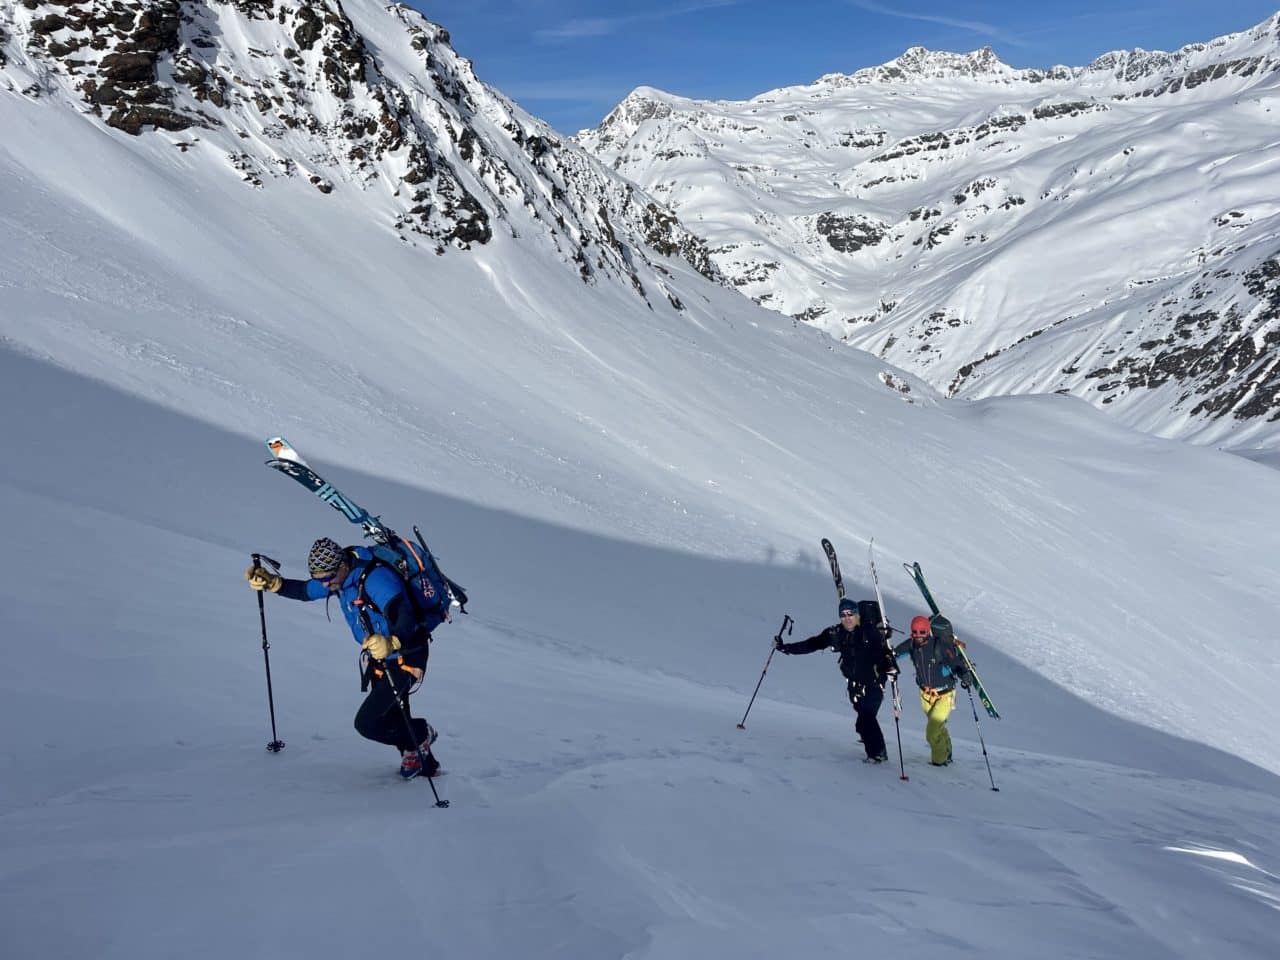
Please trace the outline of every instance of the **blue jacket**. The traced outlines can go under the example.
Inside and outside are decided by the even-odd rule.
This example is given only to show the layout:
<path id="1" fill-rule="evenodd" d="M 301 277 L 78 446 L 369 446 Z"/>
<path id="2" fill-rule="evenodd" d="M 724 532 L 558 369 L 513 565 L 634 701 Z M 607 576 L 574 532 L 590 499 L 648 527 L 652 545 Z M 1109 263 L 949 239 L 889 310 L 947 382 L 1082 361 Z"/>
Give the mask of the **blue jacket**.
<path id="1" fill-rule="evenodd" d="M 362 622 L 359 585 L 360 577 L 373 555 L 365 547 L 347 547 L 350 569 L 335 597 L 339 602 L 344 616 L 356 642 L 361 644 L 372 633 L 398 637 L 404 649 L 410 650 L 426 643 L 429 638 L 416 636 L 419 630 L 415 607 L 404 582 L 394 570 L 384 564 L 376 565 L 365 580 L 364 593 L 367 600 L 364 610 L 368 617 L 369 629 Z M 323 600 L 331 596 L 328 586 L 315 579 L 301 580 L 284 578 L 278 594 L 286 598 L 305 601 Z M 393 654 L 389 659 L 396 659 L 400 654 Z"/>

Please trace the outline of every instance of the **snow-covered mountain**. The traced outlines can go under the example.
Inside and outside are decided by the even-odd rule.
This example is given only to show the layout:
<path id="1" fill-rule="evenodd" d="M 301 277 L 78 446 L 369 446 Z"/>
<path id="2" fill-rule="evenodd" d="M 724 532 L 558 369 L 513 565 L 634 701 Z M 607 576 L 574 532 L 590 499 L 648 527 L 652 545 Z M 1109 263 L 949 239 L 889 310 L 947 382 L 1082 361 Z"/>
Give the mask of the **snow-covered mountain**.
<path id="1" fill-rule="evenodd" d="M 82 96 L 99 36 L 62 60 L 34 47 L 33 19 L 81 12 L 0 3 L 0 486 L 5 544 L 0 562 L 0 957 L 343 958 L 391 953 L 502 959 L 812 957 L 858 949 L 914 960 L 954 951 L 993 957 L 1272 957 L 1280 880 L 1275 814 L 1280 745 L 1268 735 L 1280 673 L 1270 632 L 1280 571 L 1280 471 L 1212 450 L 1134 432 L 1070 396 L 947 399 L 914 374 L 755 304 L 707 276 L 693 246 L 646 240 L 643 196 L 567 143 L 534 158 L 479 105 L 553 136 L 481 84 L 464 114 L 411 44 L 412 25 L 439 39 L 439 27 L 373 0 L 309 5 L 319 19 L 351 24 L 368 59 L 344 101 L 318 59 L 299 93 L 298 126 L 268 133 L 247 90 L 289 68 L 301 6 L 180 4 L 178 32 L 228 84 L 220 107 L 174 86 L 171 100 L 134 80 L 142 105 L 214 118 L 182 130 L 115 127 Z M 263 617 L 241 574 L 257 550 L 299 575 L 312 538 L 358 539 L 342 515 L 260 464 L 274 433 L 284 433 L 332 483 L 402 531 L 419 522 L 449 572 L 470 590 L 470 614 L 439 630 L 415 708 L 437 726 L 448 810 L 432 810 L 426 784 L 400 781 L 396 752 L 356 736 L 357 645 L 323 608 L 266 596 Z M 923 603 L 898 562 L 918 559 L 1003 714 L 978 726 L 963 695 L 951 720 L 956 764 L 931 768 L 909 669 L 900 718 L 903 768 L 861 765 L 844 682 L 831 656 L 774 657 L 744 730 L 735 730 L 785 613 L 800 638 L 830 624 L 836 600 L 818 539 L 836 542 L 851 596 L 874 595 L 866 558 L 873 535 L 887 612 L 900 627 Z M 362 168 L 345 144 L 377 152 L 374 68 L 388 103 L 400 88 L 416 106 L 395 116 L 433 158 L 425 212 L 405 229 L 400 147 Z M 265 619 L 282 753 L 270 753 L 262 623 Z M 126 55 L 155 7 L 104 6 L 132 31 Z M 351 142 L 325 119 L 368 108 L 364 133 Z M 261 172 L 256 185 L 227 156 L 239 142 Z M 156 85 L 164 85 L 183 47 L 155 58 Z M 464 158 L 463 116 L 485 148 Z M 487 219 L 463 215 L 463 188 Z M 458 140 L 421 118 L 447 116 Z"/>
<path id="2" fill-rule="evenodd" d="M 733 102 L 688 100 L 645 87 L 635 91 L 579 142 L 671 206 L 712 248 L 712 258 L 728 280 L 752 298 L 915 371 L 951 396 L 1070 392 L 1144 430 L 1247 450 L 1274 449 L 1280 441 L 1280 156 L 1280 18 L 1279 14 L 1254 29 L 1169 53 L 1138 50 L 1108 53 L 1085 67 L 1019 71 L 1001 62 L 989 48 L 963 55 L 913 48 L 887 64 Z"/>
<path id="3" fill-rule="evenodd" d="M 269 189 L 273 180 L 302 179 L 321 193 L 354 192 L 368 214 L 408 242 L 438 252 L 489 242 L 494 231 L 537 233 L 588 283 L 600 272 L 625 279 L 643 297 L 658 295 L 663 280 L 654 277 L 651 251 L 677 252 L 710 273 L 706 252 L 669 213 L 476 78 L 469 62 L 452 50 L 448 33 L 408 7 L 312 2 L 280 4 L 258 0 L 95 0 L 46 2 L 5 0 L 0 11 L 0 87 L 24 97 L 71 101 L 80 111 L 126 133 L 161 141 L 174 152 L 233 172 L 251 188 Z"/>

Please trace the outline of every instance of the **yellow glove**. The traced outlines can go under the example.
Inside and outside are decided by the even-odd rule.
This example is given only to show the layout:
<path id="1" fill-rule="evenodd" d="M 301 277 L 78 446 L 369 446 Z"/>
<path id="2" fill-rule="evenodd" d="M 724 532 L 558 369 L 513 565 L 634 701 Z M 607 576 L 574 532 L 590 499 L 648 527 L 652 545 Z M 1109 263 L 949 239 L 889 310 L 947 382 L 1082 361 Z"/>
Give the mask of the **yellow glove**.
<path id="1" fill-rule="evenodd" d="M 250 566 L 245 573 L 245 577 L 252 589 L 260 591 L 265 589 L 276 594 L 281 588 L 284 579 L 279 575 L 260 566 Z"/>
<path id="2" fill-rule="evenodd" d="M 363 649 L 369 652 L 371 657 L 376 660 L 383 660 L 395 651 L 401 649 L 401 644 L 397 637 L 393 636 L 388 637 L 384 635 L 375 633 L 366 638 L 362 645 Z"/>

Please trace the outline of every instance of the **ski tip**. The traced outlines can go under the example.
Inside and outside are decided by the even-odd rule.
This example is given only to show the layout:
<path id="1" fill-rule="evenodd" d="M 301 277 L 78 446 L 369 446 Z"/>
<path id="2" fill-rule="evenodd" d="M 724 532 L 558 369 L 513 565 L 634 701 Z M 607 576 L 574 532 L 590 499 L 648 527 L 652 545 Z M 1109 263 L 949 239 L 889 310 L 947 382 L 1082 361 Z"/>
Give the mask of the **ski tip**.
<path id="1" fill-rule="evenodd" d="M 305 462 L 287 440 L 279 436 L 266 439 L 265 443 L 274 458 L 280 460 L 284 460 L 304 465 Z"/>

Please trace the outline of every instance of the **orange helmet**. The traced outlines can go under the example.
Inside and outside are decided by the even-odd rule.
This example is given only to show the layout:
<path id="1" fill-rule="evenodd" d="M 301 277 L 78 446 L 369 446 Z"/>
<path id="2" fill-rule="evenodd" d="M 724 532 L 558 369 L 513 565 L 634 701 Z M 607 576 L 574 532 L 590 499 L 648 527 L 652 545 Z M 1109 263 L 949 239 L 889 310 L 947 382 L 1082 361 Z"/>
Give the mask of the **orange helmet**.
<path id="1" fill-rule="evenodd" d="M 931 630 L 931 625 L 930 620 L 926 617 L 921 615 L 913 618 L 910 625 L 911 634 L 914 636 L 927 636 Z"/>

